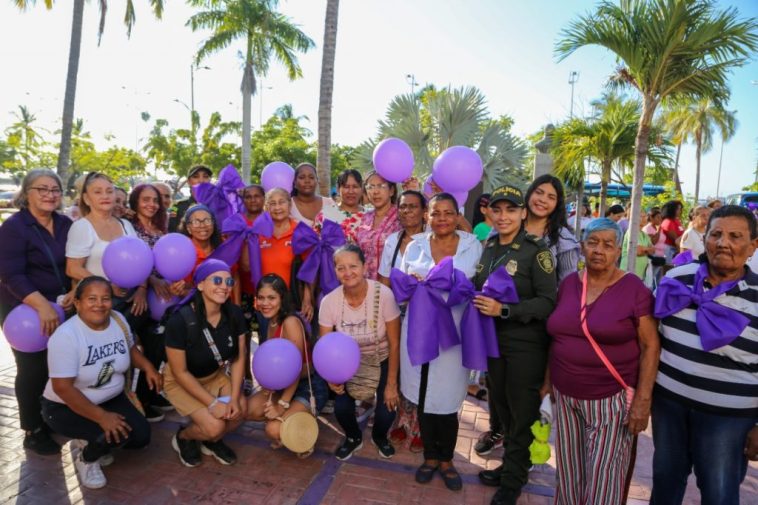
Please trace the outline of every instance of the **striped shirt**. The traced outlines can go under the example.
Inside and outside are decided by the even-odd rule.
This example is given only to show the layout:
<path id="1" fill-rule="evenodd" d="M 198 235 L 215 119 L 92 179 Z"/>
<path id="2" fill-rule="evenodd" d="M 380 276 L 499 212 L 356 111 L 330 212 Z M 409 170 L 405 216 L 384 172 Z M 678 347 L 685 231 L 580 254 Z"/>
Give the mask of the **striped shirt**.
<path id="1" fill-rule="evenodd" d="M 741 335 L 730 344 L 710 351 L 703 350 L 696 324 L 696 305 L 692 305 L 673 315 L 662 319 L 660 323 L 661 344 L 662 348 L 655 392 L 663 394 L 691 407 L 724 415 L 758 417 L 758 275 L 746 268 L 748 274 L 734 288 L 716 298 L 715 302 L 739 312 L 748 317 L 750 322 Z M 692 288 L 695 274 L 701 263 L 695 262 L 670 270 L 666 275 Z"/>

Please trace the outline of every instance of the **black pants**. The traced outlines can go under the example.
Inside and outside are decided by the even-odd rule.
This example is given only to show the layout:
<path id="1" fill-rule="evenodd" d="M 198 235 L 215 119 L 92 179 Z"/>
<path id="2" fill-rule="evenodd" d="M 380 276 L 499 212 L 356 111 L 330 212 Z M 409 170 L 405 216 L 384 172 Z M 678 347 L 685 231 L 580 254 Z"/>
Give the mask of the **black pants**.
<path id="1" fill-rule="evenodd" d="M 165 346 L 163 335 L 155 335 L 154 327 L 148 309 L 138 316 L 131 313 L 132 302 L 127 302 L 128 297 L 132 295 L 131 291 L 125 298 L 113 297 L 113 310 L 120 312 L 125 318 L 130 329 L 135 338 L 135 342 L 140 344 L 146 357 L 157 369 L 161 361 L 165 361 Z M 140 372 L 138 378 L 136 393 L 141 403 L 145 406 L 152 404 L 155 397 L 158 393 L 149 389 L 144 374 Z"/>
<path id="2" fill-rule="evenodd" d="M 490 389 L 489 394 L 496 412 L 502 423 L 504 438 L 503 470 L 501 476 L 501 485 L 505 488 L 516 490 L 521 489 L 528 481 L 528 472 L 531 465 L 529 447 L 534 439 L 530 427 L 539 417 L 540 396 L 539 391 L 544 381 L 544 376 L 547 363 L 547 348 L 515 342 L 500 358 L 488 359 L 488 369 Z"/>
<path id="3" fill-rule="evenodd" d="M 435 460 L 447 462 L 453 459 L 458 432 L 459 424 L 457 412 L 449 414 L 432 414 L 424 412 L 426 392 L 428 384 L 429 363 L 422 365 L 419 397 L 418 414 L 420 433 L 424 449 L 424 458 L 428 460 Z"/>
<path id="4" fill-rule="evenodd" d="M 149 444 L 151 436 L 150 427 L 144 416 L 136 409 L 123 393 L 114 398 L 98 405 L 105 410 L 122 415 L 131 429 L 126 440 L 122 439 L 120 444 L 106 442 L 104 431 L 97 423 L 76 413 L 64 404 L 42 399 L 42 410 L 44 418 L 50 427 L 56 432 L 67 437 L 86 440 L 88 444 L 83 453 L 83 459 L 87 462 L 93 462 L 109 452 L 113 448 L 121 447 L 134 449 L 143 447 Z"/>
<path id="5" fill-rule="evenodd" d="M 44 426 L 44 422 L 41 413 L 40 399 L 45 388 L 48 379 L 47 350 L 31 353 L 18 351 L 14 349 L 13 353 L 16 365 L 15 392 L 19 410 L 19 416 L 21 428 L 27 431 L 33 431 Z"/>
<path id="6" fill-rule="evenodd" d="M 372 438 L 376 441 L 383 441 L 387 439 L 387 434 L 394 421 L 396 414 L 394 411 L 389 411 L 384 401 L 384 391 L 387 383 L 388 367 L 388 360 L 384 360 L 380 366 L 380 377 L 376 393 L 376 404 L 374 416 L 374 422 L 372 430 Z M 346 392 L 341 395 L 337 395 L 335 401 L 335 415 L 340 425 L 345 432 L 347 437 L 354 439 L 362 439 L 362 434 L 356 418 L 355 405 L 355 400 Z"/>
<path id="7" fill-rule="evenodd" d="M 492 387 L 491 381 L 489 372 L 487 373 L 485 379 L 486 377 L 486 382 L 489 393 L 487 397 L 487 401 L 489 410 L 489 423 L 490 431 L 495 433 L 504 434 L 504 427 L 493 402 Z"/>

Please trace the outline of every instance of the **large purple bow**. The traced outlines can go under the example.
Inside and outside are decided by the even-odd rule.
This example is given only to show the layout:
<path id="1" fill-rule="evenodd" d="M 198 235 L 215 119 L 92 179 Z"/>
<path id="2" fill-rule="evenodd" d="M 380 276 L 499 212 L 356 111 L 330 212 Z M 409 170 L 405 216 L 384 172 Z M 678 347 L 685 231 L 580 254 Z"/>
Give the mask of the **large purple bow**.
<path id="1" fill-rule="evenodd" d="M 719 304 L 713 300 L 738 284 L 739 280 L 723 282 L 714 288 L 705 291 L 703 285 L 708 272 L 708 263 L 702 263 L 696 272 L 692 290 L 684 284 L 669 277 L 664 277 L 659 284 L 656 294 L 655 309 L 654 313 L 655 317 L 661 319 L 677 313 L 693 304 L 697 305 L 696 314 L 696 326 L 700 335 L 702 348 L 707 352 L 727 345 L 740 336 L 750 321 L 746 316 L 732 309 Z"/>
<path id="2" fill-rule="evenodd" d="M 459 344 L 460 340 L 450 308 L 442 296 L 442 292 L 450 292 L 453 287 L 453 261 L 451 257 L 447 257 L 429 271 L 425 279 L 420 281 L 414 276 L 405 274 L 396 268 L 391 271 L 390 278 L 392 290 L 398 302 L 408 301 L 407 317 L 408 321 L 407 344 L 410 361 L 415 366 L 427 363 L 438 357 L 440 348 L 444 350 Z"/>
<path id="3" fill-rule="evenodd" d="M 294 254 L 301 254 L 309 250 L 310 252 L 298 271 L 297 278 L 307 283 L 313 283 L 319 272 L 320 288 L 324 296 L 339 286 L 334 267 L 333 256 L 335 249 L 345 244 L 346 240 L 343 230 L 337 223 L 329 220 L 324 220 L 320 236 L 311 228 L 302 222 L 298 223 L 293 233 L 292 245 Z"/>
<path id="4" fill-rule="evenodd" d="M 689 263 L 693 262 L 694 260 L 693 254 L 691 250 L 687 250 L 680 253 L 673 257 L 672 262 L 673 266 L 682 266 Z"/>
<path id="5" fill-rule="evenodd" d="M 196 200 L 200 203 L 204 204 L 210 208 L 216 217 L 217 222 L 222 223 L 228 218 L 240 212 L 243 207 L 243 202 L 237 191 L 245 186 L 239 174 L 233 165 L 229 164 L 219 174 L 218 180 L 216 184 L 208 183 L 202 183 L 193 187 L 193 192 Z"/>
<path id="6" fill-rule="evenodd" d="M 260 252 L 259 237 L 271 237 L 274 229 L 274 224 L 268 212 L 263 212 L 249 227 L 244 217 L 238 213 L 226 219 L 222 225 L 222 233 L 227 235 L 227 239 L 214 250 L 210 257 L 223 260 L 229 265 L 233 265 L 239 260 L 244 244 L 247 243 L 248 255 L 250 266 L 250 274 L 253 285 L 256 285 L 262 276 L 261 257 Z"/>
<path id="7" fill-rule="evenodd" d="M 493 317 L 484 315 L 473 305 L 473 298 L 478 295 L 483 295 L 495 299 L 501 303 L 517 303 L 519 299 L 513 279 L 507 272 L 503 266 L 490 274 L 481 291 L 476 291 L 474 285 L 462 271 L 456 269 L 454 273 L 454 286 L 448 299 L 448 306 L 454 306 L 464 302 L 465 306 L 461 321 L 460 330 L 462 346 L 462 363 L 464 367 L 483 371 L 487 370 L 487 357 L 496 358 L 500 356 L 498 341 Z"/>

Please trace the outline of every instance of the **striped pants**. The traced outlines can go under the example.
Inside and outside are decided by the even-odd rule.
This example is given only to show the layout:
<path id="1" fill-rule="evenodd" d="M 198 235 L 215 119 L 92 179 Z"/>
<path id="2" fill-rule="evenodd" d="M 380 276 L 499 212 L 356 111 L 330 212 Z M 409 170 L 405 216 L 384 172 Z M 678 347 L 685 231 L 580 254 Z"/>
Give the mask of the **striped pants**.
<path id="1" fill-rule="evenodd" d="M 626 474 L 629 463 L 633 437 L 623 423 L 624 411 L 624 392 L 599 400 L 582 400 L 567 396 L 554 389 L 557 409 L 556 456 L 557 461 L 555 505 L 620 505 L 623 498 Z"/>

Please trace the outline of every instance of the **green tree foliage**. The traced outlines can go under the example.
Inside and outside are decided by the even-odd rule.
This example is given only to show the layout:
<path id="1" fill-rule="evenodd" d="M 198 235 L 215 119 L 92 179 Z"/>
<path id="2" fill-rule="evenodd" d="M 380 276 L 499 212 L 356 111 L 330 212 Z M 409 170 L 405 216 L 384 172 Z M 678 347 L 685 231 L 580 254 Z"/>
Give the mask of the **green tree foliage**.
<path id="1" fill-rule="evenodd" d="M 29 170 L 43 166 L 48 167 L 46 163 L 49 157 L 45 155 L 45 150 L 48 145 L 42 134 L 47 132 L 38 125 L 36 116 L 25 106 L 21 105 L 13 114 L 15 120 L 4 132 L 7 137 L 5 141 L 6 147 L 4 159 L 1 166 L 12 173 L 24 174 Z"/>

